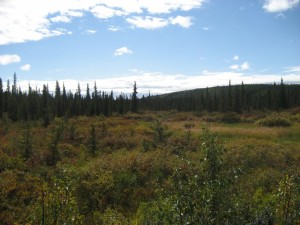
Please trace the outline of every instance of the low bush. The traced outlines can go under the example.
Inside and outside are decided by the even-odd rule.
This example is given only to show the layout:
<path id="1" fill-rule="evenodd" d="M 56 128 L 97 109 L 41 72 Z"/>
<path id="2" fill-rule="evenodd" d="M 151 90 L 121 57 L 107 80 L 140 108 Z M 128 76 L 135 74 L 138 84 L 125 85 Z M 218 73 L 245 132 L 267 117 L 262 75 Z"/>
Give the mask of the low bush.
<path id="1" fill-rule="evenodd" d="M 258 120 L 257 123 L 262 126 L 271 127 L 288 127 L 292 125 L 292 124 L 288 119 L 277 116 L 273 116 L 271 117 L 267 117 L 263 119 Z"/>
<path id="2" fill-rule="evenodd" d="M 224 114 L 220 117 L 220 121 L 226 123 L 237 123 L 241 121 L 241 119 L 239 115 L 233 112 L 229 112 Z"/>

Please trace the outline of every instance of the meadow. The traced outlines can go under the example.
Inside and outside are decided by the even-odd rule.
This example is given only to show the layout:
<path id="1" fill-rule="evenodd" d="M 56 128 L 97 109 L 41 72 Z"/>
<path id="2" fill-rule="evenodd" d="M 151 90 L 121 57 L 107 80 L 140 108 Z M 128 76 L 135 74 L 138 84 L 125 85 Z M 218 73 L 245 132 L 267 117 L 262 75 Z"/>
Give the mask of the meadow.
<path id="1" fill-rule="evenodd" d="M 0 122 L 0 220 L 2 225 L 15 224 L 300 224 L 300 108 L 278 112 L 264 111 L 240 114 L 232 113 L 202 113 L 167 111 L 159 112 L 147 111 L 121 115 L 115 114 L 110 117 L 98 116 L 88 117 L 54 118 L 48 127 L 44 127 L 42 121 L 22 122 L 13 122 L 5 116 Z"/>

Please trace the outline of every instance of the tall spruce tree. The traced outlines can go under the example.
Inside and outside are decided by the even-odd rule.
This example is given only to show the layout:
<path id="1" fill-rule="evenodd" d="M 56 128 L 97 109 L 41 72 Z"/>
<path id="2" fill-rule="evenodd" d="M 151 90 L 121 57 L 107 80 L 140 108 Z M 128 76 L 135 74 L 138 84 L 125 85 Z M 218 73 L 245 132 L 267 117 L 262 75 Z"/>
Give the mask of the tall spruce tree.
<path id="1" fill-rule="evenodd" d="M 283 79 L 281 78 L 280 90 L 279 103 L 280 108 L 285 109 L 286 109 L 288 105 L 287 104 L 286 92 L 284 82 L 283 84 Z"/>
<path id="2" fill-rule="evenodd" d="M 62 115 L 62 105 L 61 96 L 61 92 L 60 88 L 59 83 L 60 82 L 56 81 L 55 94 L 55 114 L 56 116 L 61 117 Z"/>
<path id="3" fill-rule="evenodd" d="M 43 85 L 42 98 L 42 112 L 43 124 L 46 128 L 50 123 L 49 107 L 48 94 L 49 96 L 49 91 L 47 86 L 45 85 Z"/>
<path id="4" fill-rule="evenodd" d="M 133 113 L 137 113 L 138 109 L 138 104 L 137 93 L 138 93 L 137 91 L 136 82 L 134 82 L 132 97 L 132 106 L 131 110 Z"/>
<path id="5" fill-rule="evenodd" d="M 229 80 L 228 91 L 228 100 L 227 102 L 228 106 L 228 111 L 232 111 L 232 91 L 231 80 Z"/>
<path id="6" fill-rule="evenodd" d="M 85 101 L 85 107 L 84 105 L 85 109 L 85 114 L 89 116 L 90 115 L 92 114 L 91 99 L 89 84 L 87 84 L 86 92 Z"/>
<path id="7" fill-rule="evenodd" d="M 2 80 L 0 77 L 0 117 L 1 119 L 4 111 L 4 101 L 3 86 Z"/>
<path id="8" fill-rule="evenodd" d="M 75 95 L 75 115 L 77 115 L 78 116 L 82 114 L 82 101 L 81 90 L 80 83 L 78 83 L 77 89 Z"/>
<path id="9" fill-rule="evenodd" d="M 17 93 L 18 95 L 17 86 L 17 78 L 16 73 L 14 73 L 13 80 L 13 82 L 11 94 L 8 104 L 8 110 L 10 119 L 14 120 L 12 121 L 17 121 L 18 119 L 18 104 Z"/>
<path id="10" fill-rule="evenodd" d="M 62 114 L 65 116 L 67 112 L 67 95 L 64 83 L 63 82 L 63 86 L 62 101 Z"/>
<path id="11" fill-rule="evenodd" d="M 245 89 L 243 81 L 242 80 L 241 89 L 241 111 L 243 112 L 245 109 L 245 104 L 246 106 L 245 99 Z"/>

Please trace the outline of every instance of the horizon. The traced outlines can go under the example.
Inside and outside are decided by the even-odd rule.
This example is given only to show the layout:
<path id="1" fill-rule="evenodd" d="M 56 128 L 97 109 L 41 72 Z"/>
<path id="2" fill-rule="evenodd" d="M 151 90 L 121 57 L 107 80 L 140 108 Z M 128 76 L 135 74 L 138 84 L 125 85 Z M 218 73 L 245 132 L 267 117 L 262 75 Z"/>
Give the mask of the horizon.
<path id="1" fill-rule="evenodd" d="M 258 0 L 250 3 L 246 0 L 225 2 L 220 0 L 163 0 L 158 2 L 127 0 L 122 2 L 102 0 L 66 1 L 62 4 L 58 1 L 40 0 L 22 1 L 18 0 L 0 2 L 0 76 L 5 86 L 7 80 L 12 81 L 14 72 L 17 74 L 18 84 L 24 92 L 30 82 L 31 87 L 41 88 L 43 84 L 49 84 L 49 88 L 52 92 L 57 80 L 61 86 L 65 83 L 66 90 L 75 91 L 79 82 L 83 92 L 88 82 L 91 89 L 96 81 L 98 90 L 111 91 L 128 94 L 132 92 L 133 82 L 137 82 L 139 94 L 160 94 L 193 89 L 227 85 L 229 80 L 235 85 L 244 82 L 244 84 L 279 83 L 282 76 L 285 84 L 300 84 L 300 31 L 298 27 L 300 19 L 300 0 Z M 37 6 L 32 10 L 32 4 Z"/>

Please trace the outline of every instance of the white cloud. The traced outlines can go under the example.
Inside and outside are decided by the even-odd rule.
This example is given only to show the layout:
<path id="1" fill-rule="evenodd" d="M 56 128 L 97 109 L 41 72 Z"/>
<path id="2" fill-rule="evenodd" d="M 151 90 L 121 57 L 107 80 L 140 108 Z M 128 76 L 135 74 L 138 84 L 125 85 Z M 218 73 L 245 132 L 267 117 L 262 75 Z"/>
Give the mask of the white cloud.
<path id="1" fill-rule="evenodd" d="M 178 25 L 185 28 L 189 28 L 193 24 L 192 22 L 192 18 L 190 17 L 178 16 L 174 18 L 175 17 L 170 17 L 167 19 L 158 17 L 148 16 L 144 17 L 138 16 L 133 16 L 135 17 L 127 18 L 126 21 L 130 24 L 131 24 L 133 28 L 135 27 L 139 28 L 150 29 L 157 29 L 165 27 L 171 24 L 172 25 Z"/>
<path id="2" fill-rule="evenodd" d="M 279 83 L 282 76 L 285 83 L 300 83 L 299 79 L 299 75 L 292 74 L 282 75 L 282 73 L 278 74 L 248 74 L 243 72 L 209 71 L 204 71 L 198 75 L 192 76 L 181 74 L 165 74 L 157 72 L 132 71 L 132 74 L 124 75 L 123 76 L 92 80 L 59 80 L 60 84 L 64 83 L 67 90 L 76 91 L 79 82 L 83 93 L 85 89 L 87 82 L 91 88 L 94 86 L 94 80 L 99 85 L 101 84 L 101 90 L 109 92 L 114 89 L 114 93 L 124 93 L 128 94 L 132 93 L 133 82 L 136 81 L 139 94 L 148 94 L 149 90 L 153 94 L 157 94 L 170 93 L 170 92 L 200 88 L 228 85 L 229 79 L 233 85 L 242 83 L 247 84 L 258 84 L 267 83 L 271 84 L 275 82 Z M 48 84 L 50 91 L 55 91 L 55 80 L 30 80 L 32 81 L 22 80 L 17 83 L 21 86 L 22 90 L 27 90 L 30 81 L 31 87 L 36 87 L 42 89 L 42 84 Z"/>
<path id="3" fill-rule="evenodd" d="M 91 11 L 95 17 L 96 17 L 100 19 L 107 19 L 116 16 L 121 16 L 127 14 L 123 11 L 111 8 L 101 5 L 99 6 L 94 7 Z"/>
<path id="4" fill-rule="evenodd" d="M 17 63 L 21 61 L 21 57 L 17 55 L 10 55 L 6 54 L 4 55 L 0 55 L 0 65 L 7 65 L 13 63 Z"/>
<path id="5" fill-rule="evenodd" d="M 82 12 L 78 11 L 69 11 L 66 13 L 68 16 L 75 17 L 83 17 L 84 14 Z"/>
<path id="6" fill-rule="evenodd" d="M 127 18 L 126 21 L 134 27 L 148 29 L 156 29 L 166 27 L 169 23 L 169 21 L 168 20 L 163 18 L 153 17 L 148 16 L 144 18 L 139 16 L 133 16 L 135 17 Z"/>
<path id="7" fill-rule="evenodd" d="M 83 17 L 86 12 L 90 12 L 99 19 L 107 19 L 116 16 L 132 16 L 126 21 L 137 27 L 142 27 L 148 29 L 154 29 L 160 27 L 165 27 L 170 22 L 166 19 L 151 17 L 155 14 L 164 13 L 166 14 L 181 11 L 188 11 L 202 6 L 207 0 L 118 0 L 56 0 L 0 0 L 0 45 L 4 45 L 14 43 L 21 43 L 29 41 L 37 41 L 48 37 L 64 35 L 72 31 L 63 32 L 56 27 L 62 22 L 67 23 L 71 23 L 74 17 Z M 186 27 L 190 26 L 189 19 L 181 20 L 177 18 L 176 24 Z M 134 15 L 143 13 L 144 19 L 140 17 L 131 17 Z"/>
<path id="8" fill-rule="evenodd" d="M 85 31 L 87 32 L 85 33 L 90 34 L 94 34 L 98 31 L 94 30 L 89 30 L 91 29 Z"/>
<path id="9" fill-rule="evenodd" d="M 133 54 L 133 52 L 129 49 L 126 47 L 122 47 L 118 49 L 116 49 L 115 53 L 114 51 L 114 56 L 120 56 L 126 54 Z"/>
<path id="10" fill-rule="evenodd" d="M 146 10 L 151 14 L 169 13 L 173 11 L 181 10 L 184 11 L 188 11 L 192 9 L 201 7 L 206 0 L 139 0 L 139 5 Z"/>
<path id="11" fill-rule="evenodd" d="M 108 29 L 109 31 L 116 32 L 121 30 L 120 27 L 112 26 L 111 25 Z"/>
<path id="12" fill-rule="evenodd" d="M 300 0 L 265 0 L 263 7 L 267 12 L 272 12 L 270 13 L 276 12 L 280 12 L 288 10 L 293 8 L 297 6 L 300 2 Z"/>
<path id="13" fill-rule="evenodd" d="M 300 74 L 300 66 L 294 66 L 296 67 L 292 67 L 286 68 L 288 69 L 284 72 L 291 73 L 296 73 Z"/>
<path id="14" fill-rule="evenodd" d="M 206 27 L 202 27 L 202 30 L 207 31 L 211 29 L 212 28 Z"/>
<path id="15" fill-rule="evenodd" d="M 30 64 L 26 64 L 20 67 L 20 69 L 24 71 L 29 71 L 31 69 L 31 65 Z"/>
<path id="16" fill-rule="evenodd" d="M 233 60 L 237 60 L 235 61 L 239 60 L 239 56 L 237 55 L 236 54 L 233 58 Z"/>
<path id="17" fill-rule="evenodd" d="M 240 66 L 241 70 L 248 70 L 250 67 L 249 63 L 247 62 L 245 62 Z"/>
<path id="18" fill-rule="evenodd" d="M 50 18 L 51 21 L 55 23 L 59 22 L 70 23 L 71 21 L 71 19 L 69 17 L 65 16 L 58 16 Z"/>
<path id="19" fill-rule="evenodd" d="M 232 66 L 231 64 L 230 69 L 235 70 L 237 70 L 241 67 L 239 65 L 235 64 L 233 65 Z"/>
<path id="20" fill-rule="evenodd" d="M 190 28 L 188 27 L 192 26 L 192 18 L 190 17 L 178 16 L 174 18 L 170 18 L 170 23 L 173 25 L 178 25 L 185 28 Z"/>
<path id="21" fill-rule="evenodd" d="M 236 64 L 230 66 L 230 69 L 239 71 L 240 70 L 244 71 L 250 69 L 250 66 L 248 62 L 245 62 L 240 65 Z"/>

